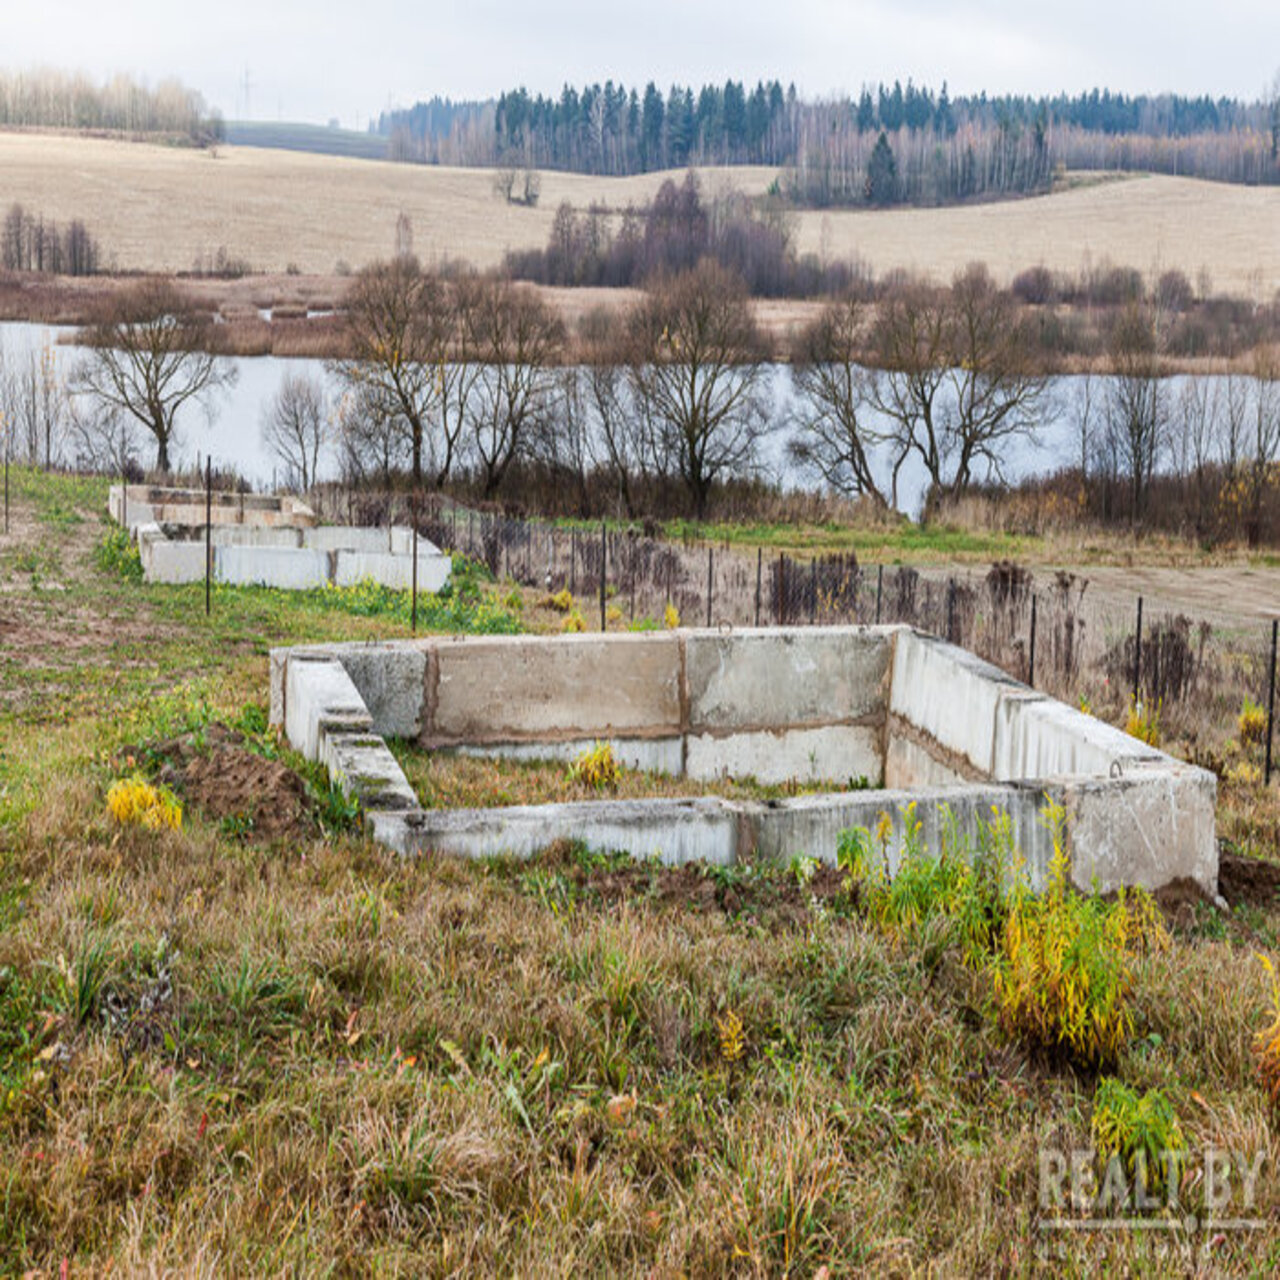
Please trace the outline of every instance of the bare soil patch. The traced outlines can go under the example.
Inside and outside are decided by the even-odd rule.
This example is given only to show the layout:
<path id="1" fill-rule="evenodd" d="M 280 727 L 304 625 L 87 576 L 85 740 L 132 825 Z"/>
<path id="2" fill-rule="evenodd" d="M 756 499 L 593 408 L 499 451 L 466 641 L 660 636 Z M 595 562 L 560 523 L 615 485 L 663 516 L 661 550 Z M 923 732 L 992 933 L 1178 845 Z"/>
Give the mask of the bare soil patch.
<path id="1" fill-rule="evenodd" d="M 561 872 L 584 896 L 606 907 L 632 901 L 653 907 L 705 914 L 715 913 L 777 929 L 805 926 L 817 907 L 831 907 L 839 900 L 849 898 L 843 872 L 828 866 L 818 866 L 805 884 L 781 868 L 751 875 L 734 868 L 722 873 L 705 865 L 662 866 L 637 863 L 610 867 L 584 865 L 574 859 L 572 848 L 563 842 L 553 843 L 535 860 L 533 866 Z"/>
<path id="2" fill-rule="evenodd" d="M 211 725 L 204 731 L 202 743 L 192 734 L 151 746 L 148 753 L 164 761 L 158 778 L 213 821 L 235 823 L 243 836 L 264 842 L 301 841 L 313 838 L 319 830 L 303 778 L 280 761 L 269 759 L 248 749 L 243 736 L 221 725 Z"/>
<path id="3" fill-rule="evenodd" d="M 1223 852 L 1220 858 L 1219 873 L 1219 891 L 1231 907 L 1248 906 L 1270 910 L 1275 908 L 1280 891 L 1280 865 L 1253 858 Z"/>

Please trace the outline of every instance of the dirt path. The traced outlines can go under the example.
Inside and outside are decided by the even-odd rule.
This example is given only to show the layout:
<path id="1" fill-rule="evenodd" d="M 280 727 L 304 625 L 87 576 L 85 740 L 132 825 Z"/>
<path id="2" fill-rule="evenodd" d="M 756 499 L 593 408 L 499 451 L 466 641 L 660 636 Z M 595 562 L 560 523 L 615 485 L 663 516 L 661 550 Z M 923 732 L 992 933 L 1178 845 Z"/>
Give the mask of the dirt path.
<path id="1" fill-rule="evenodd" d="M 9 536 L 0 531 L 0 709 L 47 708 L 89 683 L 152 662 L 156 644 L 173 634 L 173 628 L 157 622 L 149 605 L 122 583 L 107 580 L 94 562 L 95 550 L 103 529 L 96 511 L 78 510 L 80 520 L 54 523 L 41 519 L 33 502 L 16 499 L 11 503 Z"/>
<path id="2" fill-rule="evenodd" d="M 1197 567 L 1182 569 L 1166 566 L 1104 565 L 1091 564 L 1082 566 L 1028 566 L 1038 588 L 1045 588 L 1060 571 L 1071 574 L 1079 583 L 1085 583 L 1085 601 L 1104 603 L 1117 610 L 1136 608 L 1137 597 L 1143 597 L 1145 614 L 1184 613 L 1196 620 L 1240 625 L 1280 618 L 1280 568 L 1238 565 Z M 970 563 L 945 566 L 919 566 L 919 571 L 934 580 L 953 575 L 971 578 L 985 576 L 985 568 Z"/>

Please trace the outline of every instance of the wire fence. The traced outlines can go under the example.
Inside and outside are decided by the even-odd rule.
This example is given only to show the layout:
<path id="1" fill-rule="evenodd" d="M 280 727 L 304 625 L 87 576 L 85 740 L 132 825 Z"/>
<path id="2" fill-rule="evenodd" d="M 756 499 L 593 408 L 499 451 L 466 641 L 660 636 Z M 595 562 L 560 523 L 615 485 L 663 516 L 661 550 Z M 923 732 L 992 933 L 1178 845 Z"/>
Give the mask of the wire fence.
<path id="1" fill-rule="evenodd" d="M 1247 699 L 1269 709 L 1274 697 L 1273 627 L 1269 621 L 1224 615 L 1198 617 L 1144 598 L 1093 589 L 1085 576 L 998 563 L 985 569 L 943 571 L 860 563 L 854 552 L 819 554 L 803 560 L 783 553 L 673 542 L 637 526 L 568 526 L 471 510 L 435 494 L 422 497 L 416 510 L 419 532 L 438 546 L 482 562 L 494 576 L 551 593 L 570 591 L 588 627 L 612 630 L 662 625 L 670 605 L 684 626 L 907 624 L 948 639 L 1037 688 L 1114 720 L 1135 704 L 1147 718 L 1157 714 L 1166 732 L 1207 748 L 1220 745 Z M 317 513 L 358 523 L 410 522 L 409 499 L 341 492 L 321 495 Z"/>

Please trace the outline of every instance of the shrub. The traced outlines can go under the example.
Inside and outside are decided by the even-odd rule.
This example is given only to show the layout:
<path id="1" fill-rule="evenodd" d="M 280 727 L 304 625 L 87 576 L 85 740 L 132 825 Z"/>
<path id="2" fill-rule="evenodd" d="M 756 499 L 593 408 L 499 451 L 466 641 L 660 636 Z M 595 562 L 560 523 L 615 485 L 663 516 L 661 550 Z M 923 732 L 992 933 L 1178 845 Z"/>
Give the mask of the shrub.
<path id="1" fill-rule="evenodd" d="M 1271 960 L 1267 956 L 1259 954 L 1259 959 L 1267 971 L 1271 984 L 1271 1005 L 1268 1025 L 1255 1036 L 1254 1046 L 1258 1077 L 1274 1111 L 1280 1112 L 1280 983 Z"/>
<path id="2" fill-rule="evenodd" d="M 123 825 L 138 825 L 151 830 L 157 830 L 166 827 L 179 831 L 182 824 L 182 809 L 176 798 L 164 787 L 157 788 L 138 775 L 118 780 L 110 787 L 107 796 L 107 808 L 114 818 Z"/>
<path id="3" fill-rule="evenodd" d="M 902 809 L 903 835 L 896 876 L 888 874 L 888 854 L 893 825 L 888 813 L 882 813 L 873 839 L 880 847 L 880 857 L 872 864 L 873 838 L 862 829 L 842 833 L 838 845 L 838 865 L 847 872 L 846 890 L 858 889 L 867 914 L 884 932 L 897 937 L 914 937 L 922 925 L 939 918 L 947 921 L 946 936 L 960 946 L 967 961 L 979 967 L 987 959 L 1004 910 L 1000 852 L 1012 852 L 1008 817 L 993 812 L 993 824 L 981 826 L 979 846 L 975 851 L 960 843 L 953 821 L 944 822 L 941 852 L 936 857 L 924 850 L 914 802 Z"/>
<path id="4" fill-rule="evenodd" d="M 545 604 L 549 607 L 566 614 L 574 609 L 574 598 L 568 589 L 564 588 L 546 598 Z"/>
<path id="5" fill-rule="evenodd" d="M 885 812 L 873 834 L 861 828 L 841 833 L 837 862 L 847 873 L 846 890 L 856 889 L 867 916 L 889 935 L 912 939 L 941 920 L 943 940 L 958 946 L 969 964 L 990 977 L 997 1020 L 1007 1033 L 1030 1045 L 1092 1069 L 1114 1059 L 1130 1033 L 1132 1018 L 1128 1002 L 1141 949 L 1168 941 L 1154 901 L 1141 890 L 1122 892 L 1114 900 L 1078 895 L 1069 888 L 1064 809 L 1054 803 L 1046 813 L 1055 846 L 1048 885 L 1040 896 L 1032 892 L 1015 846 L 1009 816 L 993 809 L 991 821 L 980 825 L 976 848 L 961 842 L 952 820 L 944 820 L 941 853 L 934 857 L 922 847 L 914 803 L 905 807 L 897 874 L 890 878 L 886 867 L 895 825 Z"/>
<path id="6" fill-rule="evenodd" d="M 1267 715 L 1265 709 L 1246 696 L 1237 720 L 1238 733 L 1241 744 L 1254 745 L 1261 743 L 1265 734 L 1267 725 Z"/>
<path id="7" fill-rule="evenodd" d="M 597 791 L 616 787 L 619 777 L 619 768 L 611 744 L 605 741 L 597 741 L 594 746 L 581 754 L 569 768 L 570 781 L 583 783 Z"/>
<path id="8" fill-rule="evenodd" d="M 575 608 L 567 615 L 562 624 L 562 631 L 568 633 L 581 633 L 586 631 L 586 623 L 580 611 Z"/>
<path id="9" fill-rule="evenodd" d="M 677 608 L 672 602 L 668 601 L 665 607 L 664 614 L 664 625 L 666 629 L 671 630 L 679 628 L 681 624 L 680 616 Z"/>
<path id="10" fill-rule="evenodd" d="M 1263 772 L 1260 766 L 1248 760 L 1240 760 L 1228 767 L 1224 775 L 1224 781 L 1230 786 L 1240 790 L 1247 790 L 1261 786 L 1263 779 Z"/>
<path id="11" fill-rule="evenodd" d="M 1157 703 L 1153 710 L 1141 702 L 1136 702 L 1131 699 L 1124 731 L 1131 736 L 1153 747 L 1158 748 L 1162 740 L 1160 724 L 1161 704 Z"/>
<path id="12" fill-rule="evenodd" d="M 1064 835 L 1065 813 L 1055 804 L 1047 815 L 1053 830 L 1054 851 L 1048 884 L 1042 895 L 1033 894 L 1022 877 L 1014 884 L 998 953 L 991 967 L 998 1019 L 1006 1032 L 1030 1046 L 1093 1069 L 1115 1060 L 1132 1031 L 1132 1014 L 1129 1005 L 1137 960 L 1145 945 L 1162 945 L 1168 938 L 1151 897 L 1141 890 L 1123 891 L 1111 902 L 1095 894 L 1081 896 L 1070 891 Z"/>
<path id="13" fill-rule="evenodd" d="M 1151 1089 L 1140 1096 L 1117 1078 L 1105 1077 L 1099 1081 L 1095 1094 L 1092 1133 L 1103 1164 L 1118 1156 L 1130 1177 L 1136 1177 L 1147 1190 L 1157 1191 L 1164 1188 L 1167 1170 L 1164 1153 L 1185 1150 L 1185 1141 L 1173 1105 L 1160 1089 Z"/>
<path id="14" fill-rule="evenodd" d="M 140 582 L 144 579 L 139 550 L 124 527 L 114 527 L 105 534 L 95 550 L 95 561 L 98 568 L 105 573 L 111 573 L 127 581 Z"/>

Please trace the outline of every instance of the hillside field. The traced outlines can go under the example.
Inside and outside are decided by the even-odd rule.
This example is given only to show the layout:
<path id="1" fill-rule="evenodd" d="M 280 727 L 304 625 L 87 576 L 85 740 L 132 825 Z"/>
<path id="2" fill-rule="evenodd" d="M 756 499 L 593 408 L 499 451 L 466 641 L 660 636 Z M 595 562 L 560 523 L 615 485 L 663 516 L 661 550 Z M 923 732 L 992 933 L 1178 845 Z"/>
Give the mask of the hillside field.
<path id="1" fill-rule="evenodd" d="M 70 136 L 0 132 L 1 205 L 19 201 L 31 212 L 62 223 L 81 217 L 102 243 L 106 263 L 120 269 L 186 270 L 222 249 L 258 270 L 330 274 L 340 264 L 355 268 L 394 251 L 396 219 L 402 211 L 412 219 L 415 251 L 425 259 L 462 258 L 484 268 L 498 263 L 506 250 L 544 246 L 556 208 L 565 199 L 582 210 L 596 201 L 616 210 L 647 200 L 669 173 L 619 179 L 544 171 L 538 207 L 507 206 L 493 191 L 492 171 L 425 167 L 253 148 L 221 147 L 209 152 Z M 1280 188 L 1247 188 L 1172 177 L 1138 176 L 1123 180 L 1069 182 L 1052 196 L 996 204 L 887 211 L 806 211 L 793 215 L 797 247 L 830 258 L 860 258 L 878 275 L 902 267 L 944 279 L 971 260 L 984 260 L 1003 281 L 1032 264 L 1069 272 L 1106 262 L 1151 272 L 1180 267 L 1195 283 L 1204 271 L 1215 290 L 1268 300 L 1280 282 Z M 702 171 L 708 195 L 732 186 L 753 195 L 765 192 L 777 171 L 759 167 Z"/>

